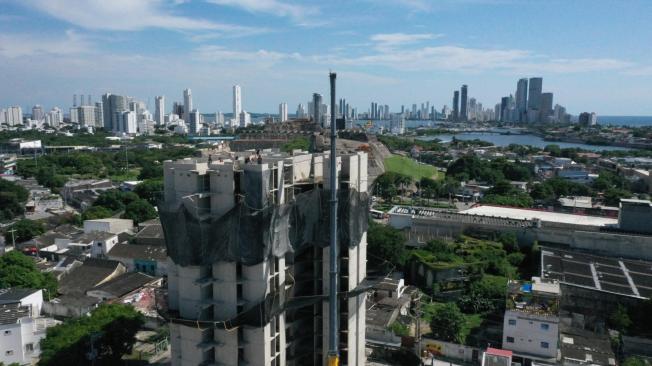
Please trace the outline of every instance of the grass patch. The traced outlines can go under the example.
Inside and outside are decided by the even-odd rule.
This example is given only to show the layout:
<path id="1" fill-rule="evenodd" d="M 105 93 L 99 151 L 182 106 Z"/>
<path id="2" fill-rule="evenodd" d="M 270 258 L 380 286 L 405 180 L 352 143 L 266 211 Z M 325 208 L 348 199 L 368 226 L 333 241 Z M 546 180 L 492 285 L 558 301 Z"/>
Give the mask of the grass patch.
<path id="1" fill-rule="evenodd" d="M 423 178 L 441 179 L 443 177 L 443 173 L 437 171 L 437 170 L 434 166 L 426 164 L 421 164 L 411 158 L 397 155 L 393 155 L 384 160 L 385 168 L 387 172 L 393 172 L 409 176 L 414 180 L 417 181 Z"/>
<path id="2" fill-rule="evenodd" d="M 129 181 L 138 180 L 138 177 L 140 172 L 140 168 L 133 168 L 128 171 L 129 172 L 124 172 L 124 170 L 121 174 L 117 174 L 109 176 L 109 178 L 113 181 Z"/>

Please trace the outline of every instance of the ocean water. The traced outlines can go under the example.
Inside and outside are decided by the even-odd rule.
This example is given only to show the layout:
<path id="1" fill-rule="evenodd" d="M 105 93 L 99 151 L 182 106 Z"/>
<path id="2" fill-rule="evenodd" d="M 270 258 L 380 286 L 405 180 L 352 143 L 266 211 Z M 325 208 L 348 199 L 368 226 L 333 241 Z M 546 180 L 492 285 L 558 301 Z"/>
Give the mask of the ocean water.
<path id="1" fill-rule="evenodd" d="M 629 126 L 633 127 L 648 126 L 652 126 L 652 116 L 602 116 L 598 115 L 598 124 L 603 125 L 608 125 Z"/>

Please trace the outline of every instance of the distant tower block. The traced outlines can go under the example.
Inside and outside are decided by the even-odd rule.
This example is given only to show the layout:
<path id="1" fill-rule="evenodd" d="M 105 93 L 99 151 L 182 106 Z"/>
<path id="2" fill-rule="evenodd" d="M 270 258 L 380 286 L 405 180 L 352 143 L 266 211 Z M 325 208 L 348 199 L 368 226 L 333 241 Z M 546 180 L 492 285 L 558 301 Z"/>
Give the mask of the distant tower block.
<path id="1" fill-rule="evenodd" d="M 83 93 L 81 96 L 81 106 L 84 106 L 85 104 L 85 99 Z"/>
<path id="2" fill-rule="evenodd" d="M 77 107 L 77 95 L 75 94 L 73 94 L 73 107 Z"/>

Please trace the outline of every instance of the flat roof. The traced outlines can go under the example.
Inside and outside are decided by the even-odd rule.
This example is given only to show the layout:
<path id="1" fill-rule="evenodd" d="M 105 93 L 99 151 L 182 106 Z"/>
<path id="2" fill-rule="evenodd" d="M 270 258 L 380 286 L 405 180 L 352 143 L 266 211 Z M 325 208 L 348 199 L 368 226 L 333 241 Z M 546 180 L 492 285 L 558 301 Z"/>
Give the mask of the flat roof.
<path id="1" fill-rule="evenodd" d="M 610 257 L 606 257 L 545 247 L 541 252 L 541 263 L 542 277 L 559 280 L 563 284 L 621 295 L 639 298 L 652 298 L 652 261 L 630 260 Z"/>
<path id="2" fill-rule="evenodd" d="M 616 226 L 618 223 L 618 219 L 605 217 L 592 216 L 569 214 L 536 210 L 499 206 L 479 205 L 460 212 L 461 214 L 482 216 L 491 217 L 497 217 L 522 220 L 532 220 L 537 219 L 545 222 L 549 222 L 590 226 Z"/>

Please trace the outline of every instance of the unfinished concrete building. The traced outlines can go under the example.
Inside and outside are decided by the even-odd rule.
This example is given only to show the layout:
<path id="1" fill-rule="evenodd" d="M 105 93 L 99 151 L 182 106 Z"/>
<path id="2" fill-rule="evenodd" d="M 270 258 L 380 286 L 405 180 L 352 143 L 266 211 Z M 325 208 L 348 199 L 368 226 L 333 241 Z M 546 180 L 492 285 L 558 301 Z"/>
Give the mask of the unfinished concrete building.
<path id="1" fill-rule="evenodd" d="M 259 153 L 250 151 L 211 156 L 207 159 L 188 159 L 164 162 L 164 201 L 159 208 L 168 250 L 168 304 L 170 317 L 172 365 L 323 365 L 328 347 L 328 246 L 329 154 L 313 154 L 297 151 L 290 155 L 267 151 Z M 361 366 L 365 364 L 365 290 L 362 282 L 366 275 L 367 181 L 367 155 L 363 152 L 337 156 L 338 173 L 340 270 L 339 291 L 339 343 L 341 364 Z"/>

